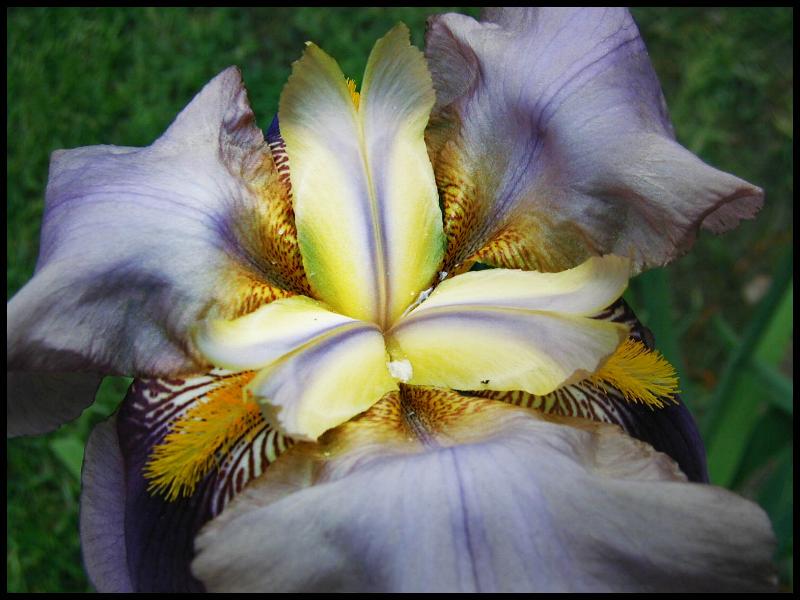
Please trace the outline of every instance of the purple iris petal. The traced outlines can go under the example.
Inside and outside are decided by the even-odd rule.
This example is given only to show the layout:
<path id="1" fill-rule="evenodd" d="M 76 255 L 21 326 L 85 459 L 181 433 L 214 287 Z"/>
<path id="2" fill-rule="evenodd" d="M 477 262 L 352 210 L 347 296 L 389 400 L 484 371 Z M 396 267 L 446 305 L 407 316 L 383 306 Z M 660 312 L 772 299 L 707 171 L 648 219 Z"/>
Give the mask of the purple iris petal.
<path id="1" fill-rule="evenodd" d="M 259 494 L 272 497 L 269 478 L 249 490 L 247 503 L 233 504 L 229 515 L 221 509 L 270 463 L 265 448 L 282 443 L 267 429 L 223 458 L 188 497 L 170 502 L 150 492 L 143 471 L 153 449 L 205 384 L 180 381 L 136 381 L 117 416 L 94 431 L 86 451 L 80 526 L 87 569 L 99 591 L 200 591 L 210 589 L 421 590 L 576 590 L 680 588 L 707 590 L 769 589 L 769 525 L 755 507 L 715 488 L 683 485 L 670 462 L 622 435 L 614 437 L 612 452 L 578 428 L 532 425 L 529 415 L 512 423 L 500 419 L 486 440 L 451 446 L 429 442 L 423 452 L 393 455 L 384 444 L 374 444 L 362 459 L 323 475 L 310 489 L 299 485 L 293 496 L 265 501 Z M 577 12 L 561 26 L 603 37 L 587 52 L 554 38 L 540 47 L 526 39 L 524 49 L 552 64 L 553 79 L 542 69 L 535 104 L 504 105 L 479 84 L 504 82 L 493 70 L 493 60 L 516 58 L 493 42 L 478 45 L 476 62 L 469 37 L 478 29 L 451 23 L 453 48 L 439 38 L 432 49 L 465 69 L 439 70 L 440 105 L 476 91 L 477 112 L 460 107 L 466 146 L 486 147 L 502 168 L 488 177 L 497 201 L 468 243 L 473 251 L 515 213 L 518 198 L 530 192 L 562 202 L 575 197 L 586 205 L 563 209 L 566 217 L 591 228 L 587 236 L 600 247 L 632 242 L 643 264 L 664 262 L 686 247 L 700 224 L 718 231 L 755 212 L 761 191 L 704 166 L 675 145 L 657 83 L 632 20 L 614 12 L 598 15 L 596 27 Z M 144 187 L 127 193 L 139 203 L 185 221 L 192 241 L 210 237 L 186 256 L 231 258 L 267 278 L 269 274 L 249 247 L 237 245 L 243 192 L 237 178 L 261 138 L 250 128 L 252 115 L 242 94 L 224 94 L 207 105 L 214 118 L 181 115 L 172 128 L 188 137 L 211 121 L 224 160 L 211 163 L 220 171 L 223 211 L 183 202 L 216 178 L 192 180 L 170 200 L 148 190 L 150 173 L 172 174 L 159 163 L 169 156 L 185 167 L 183 139 L 160 141 L 153 150 L 101 147 L 77 150 L 55 156 L 38 276 L 8 307 L 17 329 L 9 329 L 10 368 L 31 371 L 54 367 L 89 372 L 72 379 L 13 380 L 8 393 L 21 403 L 9 417 L 9 433 L 37 433 L 75 416 L 92 397 L 99 377 L 92 372 L 178 372 L 197 365 L 184 333 L 208 307 L 216 280 L 194 281 L 192 264 L 162 273 L 163 251 L 127 256 L 124 243 L 106 244 L 112 262 L 68 249 L 74 230 L 59 225 L 77 200 L 90 198 L 99 208 L 86 212 L 78 230 L 98 221 L 123 181 Z M 707 481 L 704 451 L 694 422 L 683 404 L 656 411 L 626 402 L 611 393 L 607 398 L 619 423 L 632 436 L 673 457 L 691 481 Z M 540 27 L 533 13 L 487 13 L 496 38 Z M 660 196 L 661 178 L 675 182 L 684 169 L 691 184 L 678 184 L 678 197 L 708 185 L 698 207 L 670 206 L 670 195 Z M 276 118 L 265 140 L 276 156 L 285 158 Z M 623 303 L 616 320 L 635 320 L 634 338 L 650 339 Z M 614 128 L 621 159 L 606 149 L 605 128 Z M 601 102 L 588 109 L 574 93 L 587 88 Z M 51 308 L 41 302 L 59 292 L 73 302 Z M 502 88 L 522 98 L 527 90 L 512 77 Z M 217 516 L 200 537 L 201 554 L 192 571 L 196 534 Z M 633 72 L 627 88 L 613 90 L 625 68 Z M 85 260 L 91 268 L 72 279 L 70 268 Z M 550 51 L 567 48 L 573 55 L 550 61 Z M 112 183 L 96 180 L 96 172 L 112 173 Z M 497 107 L 506 129 L 488 116 Z M 508 159 L 491 141 L 505 140 Z M 659 138 L 638 141 L 642 128 Z M 673 227 L 660 237 L 660 217 Z M 71 399 L 58 384 L 76 385 Z M 586 144 L 581 136 L 587 129 L 596 134 Z"/>
<path id="2" fill-rule="evenodd" d="M 125 466 L 120 447 L 115 416 L 107 421 L 96 426 L 87 443 L 82 474 L 82 490 L 80 510 L 80 525 L 81 545 L 85 567 L 97 589 L 108 592 L 134 592 L 127 560 L 127 548 L 125 530 Z"/>
<path id="3" fill-rule="evenodd" d="M 433 441 L 424 442 L 389 419 L 376 440 L 355 425 L 331 440 L 333 450 L 296 447 L 241 494 L 224 513 L 206 526 L 197 538 L 198 555 L 192 569 L 211 591 L 390 591 L 394 592 L 481 591 L 732 591 L 773 589 L 774 577 L 770 562 L 774 541 L 767 516 L 758 506 L 720 488 L 687 482 L 672 460 L 606 424 L 572 425 L 543 422 L 528 411 L 482 400 L 450 397 L 452 408 L 438 414 L 440 404 L 413 403 L 417 421 L 437 425 Z M 459 419 L 469 419 L 472 403 L 484 403 L 473 413 L 470 427 L 459 434 Z M 347 445 L 346 431 L 358 434 L 353 445 Z M 431 419 L 434 414 L 446 415 L 444 422 Z"/>
<path id="4" fill-rule="evenodd" d="M 481 22 L 457 13 L 438 16 L 431 19 L 426 39 L 426 51 L 438 97 L 427 136 L 440 185 L 453 182 L 465 195 L 466 210 L 476 222 L 471 231 L 450 237 L 460 248 L 450 250 L 452 263 L 464 260 L 493 240 L 510 240 L 511 247 L 480 258 L 499 266 L 560 270 L 579 264 L 589 255 L 613 252 L 633 258 L 635 271 L 667 263 L 688 249 L 701 226 L 718 233 L 736 225 L 741 218 L 752 218 L 764 200 L 761 189 L 707 166 L 675 141 L 659 82 L 630 12 L 620 8 L 558 8 L 513 8 L 488 11 Z"/>
<path id="5" fill-rule="evenodd" d="M 156 377 L 196 371 L 206 365 L 191 345 L 189 330 L 209 310 L 228 299 L 220 290 L 230 293 L 236 273 L 263 282 L 271 267 L 263 257 L 252 255 L 247 233 L 258 229 L 261 200 L 247 184 L 247 175 L 263 164 L 268 149 L 254 121 L 239 70 L 231 67 L 207 84 L 156 142 L 145 148 L 95 146 L 55 152 L 51 161 L 40 249 L 35 275 L 8 303 L 8 434 L 40 433 L 74 417 L 93 400 L 95 379 L 104 373 Z M 232 233 L 219 225 L 229 222 L 231 213 L 237 216 L 240 226 Z M 90 373 L 67 380 L 63 373 Z M 27 405 L 46 407 L 38 412 Z"/>

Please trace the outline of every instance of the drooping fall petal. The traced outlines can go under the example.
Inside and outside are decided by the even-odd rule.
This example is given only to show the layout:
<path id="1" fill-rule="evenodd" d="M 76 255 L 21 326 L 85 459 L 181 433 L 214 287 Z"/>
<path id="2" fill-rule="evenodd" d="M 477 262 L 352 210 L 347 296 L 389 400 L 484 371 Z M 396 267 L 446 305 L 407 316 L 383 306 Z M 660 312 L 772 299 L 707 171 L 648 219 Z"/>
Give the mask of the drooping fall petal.
<path id="1" fill-rule="evenodd" d="M 247 389 L 261 406 L 267 420 L 283 433 L 301 439 L 314 439 L 326 430 L 338 425 L 370 407 L 386 393 L 398 387 L 387 368 L 388 359 L 382 333 L 374 324 L 356 320 L 328 310 L 318 302 L 302 296 L 273 301 L 250 314 L 233 321 L 208 321 L 197 331 L 197 344 L 207 358 L 219 366 L 235 370 L 258 369 L 259 373 Z"/>
<path id="2" fill-rule="evenodd" d="M 627 281 L 629 265 L 626 259 L 610 256 L 590 259 L 586 264 L 561 273 L 540 273 L 500 269 L 462 274 L 444 282 L 425 301 L 397 323 L 387 334 L 387 345 L 394 361 L 408 360 L 414 369 L 407 383 L 445 387 L 461 390 L 521 390 L 540 395 L 549 393 L 561 386 L 594 372 L 628 334 L 627 328 L 620 324 L 588 317 L 608 306 L 622 294 Z"/>
<path id="3" fill-rule="evenodd" d="M 82 472 L 82 489 L 80 515 L 81 546 L 85 567 L 97 591 L 118 593 L 135 591 L 128 567 L 125 533 L 125 470 L 116 427 L 116 420 L 113 416 L 109 421 L 97 425 L 87 441 Z"/>
<path id="4" fill-rule="evenodd" d="M 329 434 L 321 447 L 297 445 L 238 497 L 223 514 L 207 525 L 197 538 L 198 555 L 191 568 L 211 591 L 391 591 L 396 592 L 479 591 L 761 591 L 775 588 L 770 561 L 774 541 L 767 515 L 756 505 L 720 488 L 688 483 L 670 459 L 608 425 L 545 422 L 534 413 L 495 402 L 460 397 L 453 392 L 415 390 L 403 397 L 391 396 L 361 418 Z"/>
<path id="5" fill-rule="evenodd" d="M 705 164 L 675 141 L 660 86 L 634 21 L 626 9 L 518 8 L 487 11 L 484 22 L 453 13 L 431 19 L 425 46 L 438 98 L 427 137 L 443 201 L 448 248 L 446 270 L 473 259 L 502 267 L 557 271 L 575 266 L 593 254 L 613 253 L 632 257 L 635 271 L 667 263 L 688 249 L 701 225 L 717 233 L 732 228 L 743 218 L 751 218 L 762 205 L 762 190 Z"/>
<path id="6" fill-rule="evenodd" d="M 435 183 L 423 136 L 435 95 L 422 53 L 409 44 L 406 26 L 398 26 L 375 44 L 366 69 L 360 98 L 356 106 L 343 74 L 334 60 L 313 44 L 309 44 L 302 59 L 296 63 L 280 100 L 280 129 L 288 151 L 295 214 L 304 265 L 315 294 L 335 310 L 355 318 L 383 325 L 393 322 L 432 282 L 443 255 L 444 239 Z"/>
<path id="7" fill-rule="evenodd" d="M 271 230 L 285 219 L 285 194 L 261 131 L 256 127 L 238 68 L 229 68 L 207 84 L 155 143 L 145 148 L 97 146 L 54 152 L 51 163 L 39 257 L 35 275 L 7 304 L 8 396 L 9 434 L 39 433 L 76 414 L 93 400 L 93 393 L 79 387 L 54 395 L 47 391 L 64 382 L 60 374 L 72 371 L 94 386 L 103 374 L 166 376 L 201 370 L 207 365 L 189 340 L 189 329 L 200 316 L 217 313 L 236 317 L 274 298 L 303 292 L 303 276 L 285 239 L 277 252 Z M 33 411 L 25 404 L 36 404 L 43 417 L 39 424 L 30 422 Z"/>

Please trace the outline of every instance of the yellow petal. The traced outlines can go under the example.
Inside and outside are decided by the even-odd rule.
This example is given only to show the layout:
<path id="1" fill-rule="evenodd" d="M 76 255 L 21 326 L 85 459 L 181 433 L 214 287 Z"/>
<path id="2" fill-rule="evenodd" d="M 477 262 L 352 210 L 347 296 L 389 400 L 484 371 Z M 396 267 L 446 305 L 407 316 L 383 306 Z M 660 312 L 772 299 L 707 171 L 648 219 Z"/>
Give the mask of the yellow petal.
<path id="1" fill-rule="evenodd" d="M 431 284 L 443 256 L 444 238 L 435 182 L 423 136 L 435 95 L 422 53 L 408 43 L 408 30 L 400 25 L 376 43 L 368 61 L 358 106 L 337 63 L 315 45 L 309 44 L 302 59 L 296 63 L 280 100 L 279 121 L 288 150 L 298 237 L 306 273 L 316 296 L 338 311 L 358 319 L 385 325 L 392 322 Z"/>
<path id="2" fill-rule="evenodd" d="M 413 310 L 388 332 L 387 344 L 393 361 L 408 360 L 412 367 L 411 384 L 437 386 L 463 390 L 521 390 L 542 396 L 565 384 L 584 378 L 598 369 L 626 337 L 628 329 L 625 325 L 588 318 L 610 304 L 622 294 L 627 281 L 629 265 L 627 259 L 610 256 L 594 258 L 571 270 L 550 274 L 499 269 L 462 274 L 442 283 L 422 304 Z"/>
<path id="3" fill-rule="evenodd" d="M 557 273 L 548 273 L 503 269 L 494 269 L 464 273 L 442 282 L 415 312 L 426 311 L 437 307 L 470 305 L 521 308 L 586 316 L 594 315 L 608 306 L 621 296 L 627 285 L 630 269 L 630 259 L 609 255 L 604 257 L 593 257 L 576 267 Z"/>
<path id="4" fill-rule="evenodd" d="M 347 421 L 356 415 L 368 409 L 387 393 L 397 389 L 397 383 L 389 372 L 387 365 L 388 360 L 383 337 L 375 327 L 362 323 L 358 326 L 343 329 L 335 335 L 318 343 L 308 344 L 296 352 L 260 371 L 248 389 L 262 406 L 263 416 L 281 432 L 296 439 L 314 440 L 327 430 Z"/>
<path id="5" fill-rule="evenodd" d="M 274 301 L 241 318 L 231 321 L 216 320 L 205 323 L 196 331 L 195 342 L 208 360 L 218 366 L 234 370 L 258 369 L 258 373 L 246 389 L 246 393 L 258 402 L 267 421 L 281 433 L 299 439 L 313 440 L 327 429 L 334 427 L 367 409 L 389 391 L 397 389 L 396 381 L 389 372 L 388 359 L 383 337 L 376 325 L 352 319 L 328 310 L 320 303 L 302 295 Z"/>
<path id="6" fill-rule="evenodd" d="M 522 390 L 539 395 L 547 394 L 566 383 L 584 378 L 597 369 L 627 335 L 627 329 L 624 325 L 582 317 L 526 310 L 490 307 L 478 310 L 472 307 L 430 311 L 402 321 L 390 334 L 387 344 L 393 360 L 409 360 L 412 366 L 412 375 L 407 383 L 465 390 Z"/>
<path id="7" fill-rule="evenodd" d="M 194 338 L 197 346 L 206 358 L 216 366 L 236 371 L 262 368 L 304 345 L 346 328 L 364 324 L 329 310 L 320 303 L 304 296 L 294 296 L 273 301 L 242 317 L 232 320 L 207 320 L 196 330 Z"/>

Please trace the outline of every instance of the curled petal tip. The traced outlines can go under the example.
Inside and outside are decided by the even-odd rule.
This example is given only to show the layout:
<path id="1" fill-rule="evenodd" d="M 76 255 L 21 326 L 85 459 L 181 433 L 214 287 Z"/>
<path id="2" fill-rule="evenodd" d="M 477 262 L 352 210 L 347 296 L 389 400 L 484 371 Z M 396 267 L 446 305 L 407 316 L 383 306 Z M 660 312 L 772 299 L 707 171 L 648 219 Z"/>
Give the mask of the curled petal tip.
<path id="1" fill-rule="evenodd" d="M 753 219 L 763 206 L 765 197 L 763 189 L 738 179 L 738 185 L 734 191 L 723 198 L 721 202 L 707 215 L 703 218 L 701 226 L 716 234 L 723 233 L 737 227 L 742 219 Z"/>

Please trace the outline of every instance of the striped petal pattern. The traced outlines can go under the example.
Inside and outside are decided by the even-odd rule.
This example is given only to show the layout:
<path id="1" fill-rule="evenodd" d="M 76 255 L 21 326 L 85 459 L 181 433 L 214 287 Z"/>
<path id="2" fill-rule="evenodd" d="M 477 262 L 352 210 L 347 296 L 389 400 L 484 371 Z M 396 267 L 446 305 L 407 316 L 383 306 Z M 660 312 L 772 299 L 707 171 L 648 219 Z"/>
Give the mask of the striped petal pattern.
<path id="1" fill-rule="evenodd" d="M 343 314 L 384 326 L 392 322 L 431 284 L 442 258 L 444 241 L 436 187 L 423 136 L 435 95 L 423 55 L 409 44 L 406 26 L 399 26 L 377 42 L 368 61 L 358 107 L 336 62 L 314 44 L 309 44 L 302 59 L 296 63 L 281 98 L 279 114 L 281 131 L 288 152 L 297 229 L 306 273 L 316 296 Z"/>
<path id="2" fill-rule="evenodd" d="M 704 445 L 697 426 L 691 414 L 677 395 L 674 399 L 677 403 L 671 403 L 657 410 L 644 405 L 626 400 L 621 392 L 611 386 L 606 386 L 602 389 L 586 381 L 561 387 L 547 395 L 540 396 L 520 391 L 483 391 L 473 392 L 476 396 L 498 400 L 550 414 L 618 425 L 628 434 L 653 446 L 657 451 L 665 453 L 675 460 L 691 482 L 709 483 Z M 629 338 L 642 342 L 650 350 L 656 346 L 650 330 L 643 326 L 626 302 L 621 299 L 607 309 L 597 314 L 595 318 L 621 323 L 629 327 Z"/>
<path id="3" fill-rule="evenodd" d="M 203 591 L 203 585 L 191 573 L 189 565 L 194 553 L 194 536 L 204 523 L 221 513 L 223 509 L 250 481 L 262 475 L 267 467 L 293 443 L 262 421 L 235 442 L 232 449 L 200 483 L 192 496 L 171 501 L 150 491 L 150 484 L 142 474 L 154 448 L 163 442 L 173 422 L 221 388 L 237 385 L 239 378 L 233 373 L 216 370 L 204 375 L 187 379 L 134 381 L 116 417 L 97 426 L 87 446 L 83 475 L 80 524 L 84 561 L 90 578 L 99 591 L 171 592 Z"/>

